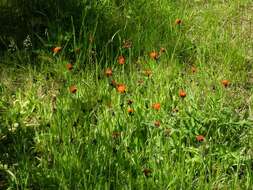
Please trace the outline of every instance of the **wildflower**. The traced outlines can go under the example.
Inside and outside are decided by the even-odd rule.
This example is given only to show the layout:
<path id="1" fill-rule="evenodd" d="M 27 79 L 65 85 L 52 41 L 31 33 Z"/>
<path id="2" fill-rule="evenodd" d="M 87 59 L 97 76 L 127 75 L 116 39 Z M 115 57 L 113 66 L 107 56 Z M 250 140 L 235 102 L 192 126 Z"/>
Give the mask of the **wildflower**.
<path id="1" fill-rule="evenodd" d="M 128 108 L 127 111 L 129 115 L 133 115 L 134 111 L 132 108 Z"/>
<path id="2" fill-rule="evenodd" d="M 147 168 L 146 168 L 142 170 L 144 171 L 143 172 L 146 177 L 149 177 L 150 176 L 152 172 L 151 169 Z"/>
<path id="3" fill-rule="evenodd" d="M 112 70 L 113 69 L 110 68 L 106 69 L 105 74 L 107 77 L 111 77 L 112 75 Z"/>
<path id="4" fill-rule="evenodd" d="M 31 35 L 27 35 L 27 36 L 23 42 L 23 45 L 25 49 L 26 50 L 30 49 L 32 46 L 32 42 L 30 36 Z"/>
<path id="5" fill-rule="evenodd" d="M 160 123 L 161 124 L 159 120 L 156 120 L 154 123 L 154 124 L 156 127 L 160 127 Z"/>
<path id="6" fill-rule="evenodd" d="M 55 47 L 51 50 L 55 53 L 59 53 L 62 49 L 62 47 L 61 47 L 57 46 L 59 47 Z"/>
<path id="7" fill-rule="evenodd" d="M 120 93 L 125 93 L 126 91 L 126 86 L 123 84 L 118 84 L 117 87 L 117 91 Z"/>
<path id="8" fill-rule="evenodd" d="M 153 51 L 149 53 L 149 57 L 152 59 L 157 60 L 159 56 L 158 52 L 154 51 Z"/>
<path id="9" fill-rule="evenodd" d="M 66 64 L 66 66 L 67 70 L 71 71 L 73 69 L 73 65 L 70 63 Z"/>
<path id="10" fill-rule="evenodd" d="M 160 103 L 154 103 L 152 106 L 153 109 L 158 111 L 158 109 L 159 111 L 161 107 Z"/>
<path id="11" fill-rule="evenodd" d="M 186 97 L 186 92 L 184 90 L 180 90 L 179 92 L 179 96 L 183 98 Z"/>
<path id="12" fill-rule="evenodd" d="M 125 64 L 125 60 L 124 56 L 120 55 L 118 58 L 118 63 L 121 65 Z"/>
<path id="13" fill-rule="evenodd" d="M 180 25 L 182 22 L 182 20 L 177 18 L 175 21 L 176 26 L 177 25 Z"/>
<path id="14" fill-rule="evenodd" d="M 229 83 L 230 83 L 229 80 L 222 80 L 222 83 L 224 87 L 228 87 Z"/>
<path id="15" fill-rule="evenodd" d="M 203 135 L 198 135 L 197 134 L 196 139 L 198 142 L 203 142 L 205 139 Z"/>
<path id="16" fill-rule="evenodd" d="M 74 94 L 77 92 L 77 87 L 74 85 L 73 85 L 69 87 L 70 92 Z"/>
<path id="17" fill-rule="evenodd" d="M 192 73 L 195 73 L 197 71 L 196 67 L 192 66 L 191 69 Z"/>
<path id="18" fill-rule="evenodd" d="M 144 71 L 145 76 L 150 77 L 152 75 L 152 71 L 149 69 L 148 69 Z"/>

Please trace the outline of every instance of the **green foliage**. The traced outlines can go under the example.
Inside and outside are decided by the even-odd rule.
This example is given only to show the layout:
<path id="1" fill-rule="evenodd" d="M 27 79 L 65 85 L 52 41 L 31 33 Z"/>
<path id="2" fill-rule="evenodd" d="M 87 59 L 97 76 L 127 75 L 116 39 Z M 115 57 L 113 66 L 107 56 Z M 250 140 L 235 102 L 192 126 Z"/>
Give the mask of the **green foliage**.
<path id="1" fill-rule="evenodd" d="M 251 189 L 253 182 L 252 168 L 253 164 L 252 93 L 252 55 L 246 51 L 251 41 L 245 40 L 241 28 L 228 26 L 223 22 L 235 18 L 241 18 L 238 9 L 242 3 L 245 10 L 249 5 L 247 1 L 212 2 L 200 1 L 146 1 L 142 0 L 58 1 L 44 1 L 10 1 L 4 4 L 4 8 L 15 7 L 21 17 L 27 18 L 25 33 L 31 29 L 33 39 L 37 44 L 32 49 L 19 47 L 16 51 L 7 51 L 0 61 L 0 188 L 19 189 L 178 189 Z M 124 93 L 119 92 L 117 84 L 123 84 L 127 87 Z M 148 56 L 151 51 L 157 51 L 159 56 L 154 59 Z M 119 64 L 117 59 L 120 54 L 126 59 L 123 65 Z M 131 48 L 123 48 L 124 42 L 131 42 Z M 183 19 L 181 24 L 175 24 L 175 18 Z M 186 97 L 179 94 L 180 90 L 186 91 Z M 154 109 L 154 103 L 159 103 L 161 107 Z M 224 85 L 223 79 L 228 79 L 228 85 Z M 60 46 L 54 53 L 51 48 Z M 10 36 L 6 31 L 5 36 L 9 40 Z M 76 92 L 70 89 L 74 84 Z M 35 27 L 43 25 L 42 29 Z M 251 25 L 244 25 L 245 29 Z M 46 36 L 43 32 L 47 28 Z M 22 36 L 19 43 L 23 43 Z M 161 47 L 166 49 L 159 51 Z"/>

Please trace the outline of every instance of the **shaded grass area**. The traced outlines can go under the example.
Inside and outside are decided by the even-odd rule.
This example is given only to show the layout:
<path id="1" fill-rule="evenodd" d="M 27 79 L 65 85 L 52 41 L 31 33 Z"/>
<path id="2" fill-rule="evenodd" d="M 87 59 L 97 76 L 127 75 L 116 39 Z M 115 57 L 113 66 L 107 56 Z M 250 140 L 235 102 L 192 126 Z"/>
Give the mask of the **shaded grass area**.
<path id="1" fill-rule="evenodd" d="M 197 2 L 187 4 L 184 10 L 183 26 L 177 27 L 173 33 L 178 39 L 166 47 L 166 52 L 160 53 L 159 59 L 149 58 L 150 51 L 160 49 L 163 45 L 154 43 L 154 39 L 164 41 L 151 35 L 151 42 L 145 42 L 147 49 L 142 49 L 143 53 L 137 56 L 131 51 L 141 51 L 136 42 L 131 49 L 122 49 L 114 56 L 100 59 L 87 53 L 76 54 L 72 70 L 67 70 L 66 65 L 70 60 L 67 52 L 69 49 L 66 45 L 61 52 L 54 54 L 45 50 L 36 51 L 36 60 L 38 64 L 34 67 L 33 59 L 22 52 L 7 55 L 2 61 L 1 67 L 0 102 L 0 176 L 0 187 L 23 189 L 251 189 L 253 181 L 252 170 L 253 165 L 252 158 L 252 92 L 251 69 L 252 57 L 248 50 L 249 41 L 243 41 L 243 35 L 237 27 L 228 28 L 221 24 L 225 18 L 236 18 L 236 7 L 249 5 L 247 1 L 241 1 L 241 5 L 234 1 L 222 4 L 217 1 L 203 4 Z M 174 46 L 183 39 L 189 39 L 195 46 L 178 53 Z M 117 59 L 119 54 L 126 58 L 125 64 L 120 65 Z M 112 81 L 127 88 L 123 94 Z M 112 68 L 112 74 L 104 74 L 108 68 Z M 180 89 L 186 93 L 185 97 L 179 94 Z M 87 48 L 90 50 L 95 47 L 95 43 Z M 223 80 L 228 80 L 229 84 L 225 86 Z M 74 85 L 76 93 L 69 88 Z M 84 60 L 94 64 L 83 64 Z M 222 19 L 214 17 L 218 13 Z M 147 27 L 147 31 L 156 29 Z M 82 46 L 81 52 L 87 50 Z"/>

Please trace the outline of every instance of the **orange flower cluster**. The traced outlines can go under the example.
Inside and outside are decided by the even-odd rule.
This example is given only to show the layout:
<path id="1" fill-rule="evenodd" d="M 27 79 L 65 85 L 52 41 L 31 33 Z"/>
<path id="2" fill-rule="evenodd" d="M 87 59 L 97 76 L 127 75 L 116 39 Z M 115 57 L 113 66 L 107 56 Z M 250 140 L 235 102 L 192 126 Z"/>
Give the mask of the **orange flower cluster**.
<path id="1" fill-rule="evenodd" d="M 73 85 L 69 87 L 69 91 L 74 94 L 77 92 L 77 87 L 74 85 Z"/>
<path id="2" fill-rule="evenodd" d="M 118 58 L 118 62 L 120 65 L 124 65 L 126 61 L 125 62 L 125 57 L 122 55 L 121 54 Z"/>
<path id="3" fill-rule="evenodd" d="M 203 142 L 205 139 L 203 135 L 198 135 L 197 134 L 196 139 L 198 142 Z"/>
<path id="4" fill-rule="evenodd" d="M 158 111 L 158 109 L 159 111 L 161 107 L 160 103 L 154 103 L 152 106 L 153 109 Z"/>
<path id="5" fill-rule="evenodd" d="M 58 47 L 60 46 L 56 47 L 55 46 L 52 50 L 54 54 L 55 52 L 55 54 L 60 52 L 62 49 L 62 47 Z"/>
<path id="6" fill-rule="evenodd" d="M 149 53 L 149 57 L 152 59 L 157 60 L 159 57 L 159 53 L 157 51 L 153 51 Z"/>

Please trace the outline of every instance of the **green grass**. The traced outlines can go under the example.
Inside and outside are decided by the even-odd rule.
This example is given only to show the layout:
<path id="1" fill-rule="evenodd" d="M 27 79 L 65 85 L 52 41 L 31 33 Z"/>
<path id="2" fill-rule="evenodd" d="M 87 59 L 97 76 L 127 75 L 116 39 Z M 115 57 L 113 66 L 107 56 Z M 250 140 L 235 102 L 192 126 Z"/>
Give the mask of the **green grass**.
<path id="1" fill-rule="evenodd" d="M 84 28 L 76 35 L 74 26 L 71 33 L 59 33 L 57 39 L 42 40 L 45 46 L 32 52 L 19 50 L 14 53 L 5 53 L 1 60 L 0 71 L 0 189 L 155 189 L 253 189 L 253 173 L 252 86 L 253 82 L 252 67 L 253 56 L 252 51 L 252 24 L 249 19 L 253 18 L 251 1 L 207 2 L 198 1 L 161 3 L 157 1 L 139 7 L 144 16 L 130 18 L 127 24 L 122 16 L 123 26 L 119 25 L 119 33 L 116 27 L 107 23 L 112 28 L 103 35 L 102 27 L 93 28 L 89 32 Z M 113 5 L 104 1 L 104 6 L 116 8 L 109 11 L 104 9 L 104 18 L 112 16 L 112 20 L 107 22 L 114 22 L 119 10 L 123 11 L 128 20 L 128 11 L 135 6 L 126 3 L 124 11 Z M 154 50 L 159 51 L 160 47 L 165 47 L 167 51 L 160 55 L 159 60 L 152 60 L 149 56 L 149 52 Z M 119 84 L 126 84 L 126 92 L 121 94 L 111 83 L 113 79 Z M 54 54 L 47 48 L 52 43 L 64 47 L 61 52 Z M 127 50 L 121 47 L 124 39 L 130 39 L 133 43 L 132 48 Z M 118 55 L 124 55 L 127 62 L 123 65 L 117 64 Z M 106 68 L 112 68 L 113 73 L 110 78 L 105 75 Z M 70 71 L 66 69 L 66 63 L 73 62 L 74 68 Z M 91 31 L 95 38 L 94 43 L 87 42 Z M 74 84 L 78 91 L 72 94 L 68 88 Z M 182 23 L 179 27 L 174 23 L 176 18 L 182 18 Z M 155 111 L 152 107 L 154 103 L 160 103 L 161 108 Z M 185 99 L 179 96 L 180 89 L 187 93 Z M 199 143 L 196 138 L 199 135 L 203 135 L 205 140 Z M 149 77 L 144 74 L 148 68 L 153 72 Z M 162 21 L 151 16 L 155 13 L 161 16 Z M 230 81 L 227 88 L 222 83 L 225 79 Z M 131 114 L 127 113 L 129 108 L 135 111 Z M 150 18 L 144 17 L 150 10 Z M 156 120 L 160 122 L 160 126 L 155 125 Z M 80 47 L 80 53 L 74 51 Z M 196 68 L 196 72 L 192 72 L 192 67 Z"/>

